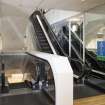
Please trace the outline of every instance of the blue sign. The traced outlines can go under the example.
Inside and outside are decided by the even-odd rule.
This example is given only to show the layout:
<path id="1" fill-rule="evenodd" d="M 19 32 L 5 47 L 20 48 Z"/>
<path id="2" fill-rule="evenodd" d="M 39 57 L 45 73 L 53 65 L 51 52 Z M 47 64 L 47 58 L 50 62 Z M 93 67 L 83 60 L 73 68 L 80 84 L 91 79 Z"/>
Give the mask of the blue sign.
<path id="1" fill-rule="evenodd" d="M 103 57 L 101 56 L 105 57 L 105 41 L 98 41 L 97 44 L 97 56 L 100 56 Z"/>

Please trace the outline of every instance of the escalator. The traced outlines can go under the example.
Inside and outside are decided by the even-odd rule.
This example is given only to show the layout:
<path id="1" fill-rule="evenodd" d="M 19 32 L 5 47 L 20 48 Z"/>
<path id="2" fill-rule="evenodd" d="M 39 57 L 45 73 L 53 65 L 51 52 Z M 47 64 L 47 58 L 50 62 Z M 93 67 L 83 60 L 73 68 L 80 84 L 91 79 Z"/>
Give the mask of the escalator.
<path id="1" fill-rule="evenodd" d="M 85 54 L 86 60 L 85 58 L 86 62 L 88 62 L 90 64 L 92 69 L 94 69 L 94 71 L 99 71 L 104 72 L 105 66 L 104 67 L 105 62 L 103 61 L 101 61 L 97 60 L 97 56 L 94 52 L 90 51 L 88 51 L 85 47 Z M 84 27 L 82 26 L 83 24 L 82 22 L 78 29 L 78 31 L 74 32 L 75 33 L 71 32 L 72 34 L 71 35 L 71 39 L 75 42 L 73 44 L 77 50 L 77 52 L 81 55 L 83 55 L 83 43 L 82 45 L 83 37 L 83 32 L 80 32 L 80 29 Z M 74 34 L 78 35 L 77 36 L 76 38 Z"/>
<path id="2" fill-rule="evenodd" d="M 44 52 L 56 54 L 63 56 L 67 56 L 69 60 L 74 71 L 74 76 L 78 79 L 82 78 L 84 76 L 88 69 L 84 69 L 86 70 L 83 69 L 87 67 L 83 64 L 81 56 L 77 53 L 80 53 L 76 50 L 78 49 L 74 47 L 76 46 L 72 44 L 72 46 L 73 58 L 68 57 L 69 55 L 69 35 L 66 35 L 68 32 L 67 33 L 65 28 L 63 31 L 65 30 L 64 34 L 62 33 L 59 34 L 61 35 L 56 36 L 54 32 L 53 32 L 51 27 L 46 19 L 43 14 L 39 11 L 35 11 L 31 16 L 30 19 L 34 27 L 35 33 L 36 34 L 32 36 L 33 40 L 37 42 L 37 47 L 38 45 L 39 50 Z"/>
<path id="3" fill-rule="evenodd" d="M 85 64 L 82 59 L 83 59 L 82 54 L 83 56 L 83 49 L 82 44 L 78 41 L 73 32 L 72 31 L 71 38 L 71 57 L 68 57 L 68 58 L 73 69 L 74 76 L 74 80 L 77 80 L 75 81 L 74 82 L 74 99 L 76 99 L 88 97 L 92 96 L 101 95 L 103 92 L 99 90 L 99 87 L 98 90 L 93 88 L 94 87 L 87 86 L 86 83 L 87 79 L 86 80 L 85 82 L 86 84 L 82 83 L 82 81 L 81 81 L 85 76 L 90 75 L 91 71 L 91 67 L 90 62 L 89 63 L 87 59 L 85 62 Z M 66 28 L 62 27 L 62 30 L 63 32 L 60 31 L 58 34 L 64 38 L 61 39 L 66 39 L 66 43 L 69 43 L 68 30 L 67 26 Z M 66 31 L 67 32 L 64 32 L 64 28 Z M 62 42 L 61 40 L 60 42 Z M 101 82 L 103 82 L 102 80 Z M 88 94 L 87 92 L 88 90 Z"/>
<path id="4" fill-rule="evenodd" d="M 82 46 L 75 41 L 79 41 L 74 37 L 74 33 L 72 31 L 71 38 L 71 57 L 68 56 L 68 58 L 73 69 L 74 74 L 74 78 L 77 79 L 81 79 L 85 74 L 89 72 L 89 66 L 88 62 L 85 64 L 84 65 L 82 58 L 83 60 L 82 56 L 82 52 L 83 54 L 81 47 Z M 64 44 L 61 43 L 65 43 L 67 47 L 68 44 L 69 46 L 69 30 L 67 26 L 63 26 L 61 30 L 58 32 L 58 36 L 59 42 L 63 49 L 65 49 L 65 48 Z M 67 50 L 69 51 L 69 47 Z"/>
<path id="5" fill-rule="evenodd" d="M 35 41 L 39 42 L 37 43 L 40 50 L 41 51 L 49 53 L 55 53 L 59 55 L 68 56 L 67 49 L 67 47 L 65 51 L 65 46 L 67 46 L 69 42 L 68 40 L 68 36 L 66 39 L 65 37 L 61 39 L 56 37 L 56 36 L 53 32 L 51 28 L 43 14 L 39 11 L 36 11 L 31 15 L 30 19 L 34 27 L 35 33 L 36 35 L 33 36 L 33 39 L 38 39 Z M 74 71 L 74 75 L 75 74 L 77 78 L 82 77 L 87 73 L 90 72 L 92 67 L 92 69 L 96 69 L 100 70 L 101 69 L 102 71 L 102 66 L 101 68 L 99 64 L 88 52 L 86 48 L 86 60 L 85 65 L 82 60 L 83 59 L 82 57 L 83 51 L 82 53 L 83 46 L 81 42 L 76 38 L 73 32 L 72 32 L 71 36 L 72 42 L 71 48 L 72 52 L 71 55 L 71 59 L 69 56 L 69 59 L 71 63 L 71 65 Z M 65 41 L 66 45 L 63 44 Z M 90 64 L 91 65 L 91 69 L 90 66 Z M 63 39 L 63 43 L 62 41 Z"/>
<path id="6" fill-rule="evenodd" d="M 69 58 L 71 63 L 71 65 L 73 69 L 74 73 L 74 77 L 77 78 L 78 78 L 78 74 L 80 79 L 83 77 L 85 77 L 85 84 L 90 86 L 93 88 L 94 88 L 101 92 L 105 92 L 105 73 L 103 73 L 99 72 L 105 70 L 103 64 L 105 64 L 104 62 L 101 62 L 97 61 L 97 59 L 96 55 L 92 52 L 89 52 L 85 47 L 85 53 L 86 57 L 85 62 L 84 64 L 82 60 L 83 59 L 82 54 L 83 56 L 83 47 L 81 38 L 79 41 L 78 39 L 74 34 L 76 33 L 71 32 L 71 58 Z M 93 70 L 97 70 L 97 72 L 95 71 Z M 76 88 L 78 87 L 76 84 Z M 80 93 L 81 95 L 81 91 L 79 91 Z M 84 88 L 85 85 L 82 87 Z M 81 96 L 84 97 L 84 95 Z M 66 29 L 68 29 L 67 27 Z M 67 36 L 66 34 L 65 36 Z M 80 95 L 79 97 L 81 97 Z M 75 94 L 75 91 L 74 92 Z"/>
<path id="7" fill-rule="evenodd" d="M 32 36 L 34 41 L 37 41 L 37 45 L 40 51 L 42 51 L 48 53 L 59 54 L 57 55 L 67 56 L 67 55 L 60 45 L 58 41 L 56 36 L 55 35 L 46 19 L 42 13 L 42 12 L 37 10 L 37 11 L 34 12 L 30 17 L 30 19 L 34 27 L 35 33 L 36 34 Z"/>
<path id="8" fill-rule="evenodd" d="M 74 75 L 75 78 L 78 79 L 82 79 L 80 78 L 85 77 L 85 83 L 89 85 L 91 85 L 91 86 L 103 91 L 104 90 L 105 92 L 105 84 L 104 86 L 105 82 L 105 68 L 104 66 L 105 62 L 98 61 L 96 55 L 94 53 L 89 51 L 85 48 L 85 62 L 83 62 L 83 45 L 82 38 L 80 38 L 79 34 L 78 36 L 74 35 L 77 33 L 71 32 L 71 57 L 69 57 L 70 62 L 73 69 Z M 67 26 L 65 26 L 66 32 L 67 34 L 69 31 L 67 30 L 69 30 Z M 66 36 L 66 38 L 68 38 L 67 42 L 68 40 L 68 44 L 69 42 L 68 33 L 67 35 L 63 35 L 61 36 Z M 61 30 L 64 31 L 63 29 Z M 61 34 L 61 32 L 59 33 Z M 62 32 L 64 33 L 65 33 L 65 32 Z M 64 29 L 64 26 L 63 27 Z"/>
<path id="9" fill-rule="evenodd" d="M 69 38 L 67 34 L 68 33 L 67 31 L 66 35 L 64 31 L 64 35 L 61 36 L 61 32 L 58 38 L 52 30 L 51 27 L 44 16 L 40 11 L 36 11 L 31 15 L 30 19 L 34 27 L 35 33 L 36 34 L 32 36 L 34 42 L 36 41 L 38 47 L 40 51 L 48 53 L 57 54 L 63 56 L 67 56 L 69 60 L 72 67 L 73 68 L 74 76 L 78 81 L 78 79 L 80 80 L 84 77 L 86 77 L 85 83 L 87 84 L 87 80 L 89 82 L 88 78 L 91 72 L 91 74 L 93 73 L 91 68 L 92 68 L 90 63 L 88 59 L 87 58 L 85 63 L 83 63 L 82 59 L 82 55 L 83 51 L 82 53 L 83 46 L 79 40 L 75 37 L 74 33 L 73 32 L 71 36 L 72 42 L 71 47 L 71 51 L 72 53 L 70 58 L 68 55 L 69 55 L 67 51 L 68 50 L 69 52 L 69 47 L 67 47 L 69 44 Z M 53 97 L 53 94 L 49 93 L 47 90 L 44 90 L 47 94 L 48 95 L 51 97 Z M 86 50 L 86 54 L 89 54 L 87 53 L 88 51 Z M 53 93 L 53 91 L 51 92 Z"/>
<path id="10" fill-rule="evenodd" d="M 40 50 L 45 52 L 48 53 L 53 53 L 51 47 L 50 49 L 50 45 L 48 43 L 43 31 L 40 25 L 36 16 L 37 15 L 33 16 L 32 14 L 31 19 L 31 20 L 33 24 L 35 32 L 36 33 L 38 42 L 37 41 L 38 45 L 38 46 Z M 35 36 L 32 37 L 35 38 Z"/>
<path id="11" fill-rule="evenodd" d="M 80 35 L 76 34 L 76 33 L 71 31 L 71 51 L 72 49 L 71 53 L 71 57 L 77 59 L 79 59 L 81 62 L 83 58 L 83 48 L 82 37 L 81 39 Z M 97 58 L 96 54 L 92 53 L 94 52 L 88 51 L 85 47 L 85 55 L 86 57 L 85 62 L 87 66 L 91 66 L 92 69 L 95 73 L 100 72 L 100 74 L 104 74 L 105 73 L 101 73 L 104 72 L 105 68 L 104 63 L 105 65 L 105 62 L 98 61 Z M 69 29 L 68 28 L 66 25 L 65 28 L 66 26 L 65 30 L 66 28 L 66 33 L 67 33 Z M 65 36 L 67 36 L 66 34 Z"/>
<path id="12" fill-rule="evenodd" d="M 96 56 L 93 52 L 89 52 L 85 47 L 85 63 L 84 71 L 86 71 L 85 69 L 88 68 L 89 68 L 89 72 L 86 73 L 85 76 L 86 74 L 85 82 L 86 84 L 91 86 L 95 88 L 101 90 L 99 91 L 104 91 L 105 93 L 105 70 L 104 72 L 105 68 L 103 65 L 105 64 L 105 62 L 98 61 Z M 75 34 L 74 36 L 72 32 L 71 36 L 72 42 L 71 42 L 74 47 L 75 47 L 76 51 L 77 53 L 78 51 L 78 55 L 81 55 L 77 58 L 81 57 L 82 58 L 83 51 L 82 53 L 83 49 L 83 44 L 81 42 L 83 41 L 79 41 L 75 36 Z"/>
<path id="13" fill-rule="evenodd" d="M 43 14 L 39 11 L 38 10 L 36 11 L 31 15 L 30 19 L 34 27 L 35 33 L 35 34 L 37 34 L 32 36 L 34 41 L 37 41 L 37 45 L 40 51 L 46 52 L 49 53 L 56 54 L 60 55 L 67 56 L 69 55 L 67 51 L 69 51 L 69 47 L 67 47 L 67 46 L 69 42 L 67 35 L 68 36 L 67 34 L 66 37 L 59 38 L 55 35 L 46 19 Z M 83 59 L 82 54 L 83 56 L 83 46 L 81 42 L 76 38 L 73 32 L 72 31 L 71 37 L 72 41 L 71 48 L 72 52 L 71 55 L 71 59 L 69 56 L 69 59 L 71 63 L 72 68 L 74 69 L 74 73 L 78 78 L 84 76 L 87 72 L 91 71 L 91 68 L 96 70 L 103 70 L 103 69 L 100 65 L 96 60 L 96 58 L 95 60 L 88 51 L 89 50 L 85 49 L 86 55 L 86 60 L 84 64 L 82 60 Z M 63 34 L 62 36 L 64 36 Z M 64 33 L 65 35 L 65 32 Z M 90 66 L 91 64 L 91 67 Z"/>

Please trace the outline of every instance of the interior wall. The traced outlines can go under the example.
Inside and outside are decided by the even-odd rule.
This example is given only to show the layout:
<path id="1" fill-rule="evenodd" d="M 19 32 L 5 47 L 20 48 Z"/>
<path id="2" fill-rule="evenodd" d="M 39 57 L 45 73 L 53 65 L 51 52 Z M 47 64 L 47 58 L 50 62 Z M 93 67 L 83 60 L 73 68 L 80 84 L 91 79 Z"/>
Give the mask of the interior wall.
<path id="1" fill-rule="evenodd" d="M 25 46 L 24 41 L 24 36 L 26 35 L 25 31 L 26 33 L 26 28 L 28 20 L 28 15 L 21 10 L 20 9 L 8 4 L 2 3 L 1 6 L 1 29 L 2 39 L 3 51 L 8 51 L 6 52 L 11 51 L 11 52 L 15 51 L 18 51 L 23 50 Z"/>
<path id="2" fill-rule="evenodd" d="M 26 41 L 26 46 L 28 51 L 38 51 L 38 49 L 35 41 L 33 37 L 31 36 L 35 36 L 35 33 L 34 28 L 31 22 L 29 21 L 27 26 L 26 33 L 26 39 L 25 43 Z M 34 41 L 34 42 L 33 43 L 33 41 Z"/>
<path id="3" fill-rule="evenodd" d="M 46 16 L 46 17 L 50 24 L 54 24 L 55 23 L 63 20 L 76 15 L 80 13 L 80 12 L 71 11 L 67 11 L 61 10 L 53 9 L 49 11 L 48 11 L 45 16 Z"/>

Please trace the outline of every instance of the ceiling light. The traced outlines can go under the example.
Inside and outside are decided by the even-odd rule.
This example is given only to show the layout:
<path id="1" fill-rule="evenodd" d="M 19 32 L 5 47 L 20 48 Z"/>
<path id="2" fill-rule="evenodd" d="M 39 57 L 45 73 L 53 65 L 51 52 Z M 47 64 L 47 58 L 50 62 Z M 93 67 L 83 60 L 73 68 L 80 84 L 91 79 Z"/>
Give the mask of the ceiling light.
<path id="1" fill-rule="evenodd" d="M 85 2 L 87 0 L 82 0 L 80 1 Z"/>
<path id="2" fill-rule="evenodd" d="M 71 19 L 70 20 L 70 21 L 75 22 L 79 22 L 80 20 L 80 18 L 73 18 Z"/>

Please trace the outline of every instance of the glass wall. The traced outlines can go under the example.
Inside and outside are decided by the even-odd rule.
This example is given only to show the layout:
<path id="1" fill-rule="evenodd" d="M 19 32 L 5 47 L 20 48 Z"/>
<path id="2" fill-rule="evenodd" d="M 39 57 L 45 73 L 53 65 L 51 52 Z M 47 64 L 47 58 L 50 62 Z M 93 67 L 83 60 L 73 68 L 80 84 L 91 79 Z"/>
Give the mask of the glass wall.
<path id="1" fill-rule="evenodd" d="M 60 45 L 68 57 L 69 53 L 69 24 L 68 20 L 65 19 L 65 20 L 60 21 L 52 25 L 52 28 L 60 44 Z"/>
<path id="2" fill-rule="evenodd" d="M 84 39 L 83 35 L 84 37 L 83 33 L 84 35 L 83 31 L 84 21 L 83 22 L 84 18 L 83 14 L 79 14 L 79 15 L 74 16 L 71 18 L 70 19 L 70 32 L 71 32 L 70 36 L 69 40 L 70 38 L 71 48 L 71 57 L 75 58 L 79 58 L 82 62 L 84 58 L 84 56 L 83 51 L 84 53 L 83 49 L 83 45 L 82 44 L 84 43 Z"/>
<path id="3" fill-rule="evenodd" d="M 98 53 L 99 48 L 98 47 L 100 43 L 100 41 L 104 41 L 105 39 L 105 5 L 101 5 L 103 6 L 100 6 L 88 11 L 87 13 L 86 11 L 85 18 L 85 43 L 86 47 L 89 51 L 93 51 L 95 54 L 99 54 Z"/>

